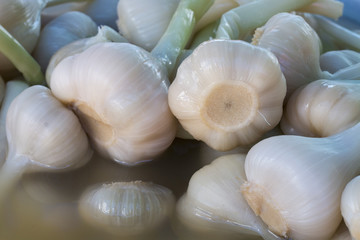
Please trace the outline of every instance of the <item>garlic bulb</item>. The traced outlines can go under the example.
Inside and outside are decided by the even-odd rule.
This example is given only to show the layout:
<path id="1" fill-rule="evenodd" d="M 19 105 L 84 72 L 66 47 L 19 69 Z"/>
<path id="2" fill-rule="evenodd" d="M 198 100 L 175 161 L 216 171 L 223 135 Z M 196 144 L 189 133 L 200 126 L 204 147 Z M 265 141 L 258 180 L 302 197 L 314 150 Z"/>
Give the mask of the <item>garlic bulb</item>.
<path id="1" fill-rule="evenodd" d="M 54 53 L 62 47 L 70 43 L 79 39 L 86 38 L 93 36 L 97 33 L 97 26 L 95 22 L 88 16 L 83 13 L 76 11 L 71 11 L 61 15 L 50 22 L 42 29 L 39 39 L 33 53 L 34 57 L 39 63 L 43 72 L 45 72 L 51 57 Z"/>
<path id="2" fill-rule="evenodd" d="M 273 232 L 281 236 L 299 240 L 303 239 L 310 240 L 330 239 L 336 230 L 342 219 L 340 211 L 340 202 L 342 191 L 350 180 L 360 173 L 360 123 L 338 134 L 323 138 L 315 138 L 287 135 L 271 137 L 261 141 L 251 148 L 246 157 L 245 164 L 245 171 L 248 181 L 241 186 L 242 194 L 256 215 L 260 216 Z"/>
<path id="3" fill-rule="evenodd" d="M 43 28 L 47 23 L 48 23 L 57 17 L 67 12 L 72 11 L 82 11 L 82 9 L 90 2 L 86 1 L 81 1 L 79 2 L 72 2 L 64 3 L 57 5 L 46 7 L 41 11 L 41 22 Z"/>
<path id="4" fill-rule="evenodd" d="M 135 235 L 142 234 L 153 231 L 163 224 L 166 219 L 171 216 L 175 203 L 175 198 L 170 190 L 163 186 L 147 182 L 137 181 L 132 182 L 117 182 L 108 184 L 104 184 L 90 188 L 83 193 L 79 201 L 78 209 L 82 218 L 91 225 L 111 234 L 120 236 L 129 235 Z"/>
<path id="5" fill-rule="evenodd" d="M 219 40 L 205 42 L 195 49 L 193 53 L 183 61 L 178 70 L 175 78 L 169 89 L 169 105 L 172 111 L 186 131 L 190 133 L 195 139 L 203 141 L 216 150 L 227 151 L 241 145 L 248 145 L 258 141 L 263 134 L 276 126 L 281 119 L 283 102 L 286 92 L 285 79 L 280 70 L 279 64 L 275 56 L 267 50 L 252 45 L 243 41 Z"/>
<path id="6" fill-rule="evenodd" d="M 46 70 L 46 80 L 48 85 L 50 86 L 51 75 L 53 70 L 58 63 L 65 58 L 79 53 L 83 51 L 91 46 L 101 42 L 126 42 L 128 41 L 117 32 L 111 28 L 106 26 L 99 27 L 96 35 L 92 37 L 80 39 L 70 43 L 62 47 L 52 55 Z"/>
<path id="7" fill-rule="evenodd" d="M 332 79 L 336 80 L 339 79 L 356 80 L 360 80 L 360 62 L 355 64 L 354 64 L 339 70 L 332 75 L 331 78 Z"/>
<path id="8" fill-rule="evenodd" d="M 342 221 L 335 233 L 331 238 L 330 240 L 353 240 L 349 231 L 344 221 Z"/>
<path id="9" fill-rule="evenodd" d="M 335 51 L 329 51 L 322 54 L 321 53 L 320 60 L 320 66 L 323 71 L 327 71 L 333 74 L 334 73 L 342 69 L 350 66 L 357 63 L 360 63 L 360 53 L 357 52 L 352 50 L 337 50 Z"/>
<path id="10" fill-rule="evenodd" d="M 264 26 L 257 29 L 254 35 L 252 43 L 253 44 L 267 49 L 274 53 L 278 59 L 287 84 L 287 97 L 300 86 L 315 80 L 329 78 L 330 74 L 326 72 L 321 71 L 319 61 L 321 49 L 321 43 L 317 34 L 302 17 L 288 13 L 279 13 L 270 18 Z"/>
<path id="11" fill-rule="evenodd" d="M 215 159 L 211 164 L 203 167 L 192 175 L 190 180 L 186 194 L 182 198 L 177 205 L 177 213 L 181 222 L 190 228 L 208 231 L 213 228 L 218 229 L 222 227 L 226 227 L 238 233 L 239 238 L 252 237 L 259 235 L 266 239 L 280 239 L 268 231 L 266 226 L 258 216 L 257 218 L 246 202 L 239 190 L 241 185 L 247 180 L 244 171 L 245 154 L 228 154 Z"/>
<path id="12" fill-rule="evenodd" d="M 117 5 L 119 1 L 120 0 L 92 0 L 87 3 L 84 7 L 82 11 L 89 16 L 94 20 L 98 26 L 106 26 L 110 27 L 115 30 L 117 30 L 117 26 L 116 22 L 118 17 L 117 14 Z"/>
<path id="13" fill-rule="evenodd" d="M 348 228 L 354 240 L 360 240 L 360 176 L 357 176 L 348 183 L 345 188 L 342 194 L 341 201 L 341 213 Z"/>
<path id="14" fill-rule="evenodd" d="M 2 165 L 6 158 L 8 147 L 6 135 L 6 118 L 8 109 L 11 103 L 14 99 L 17 96 L 24 90 L 30 86 L 22 80 L 11 80 L 6 83 L 6 89 L 5 96 L 3 102 L 1 106 L 0 115 L 0 165 Z"/>
<path id="15" fill-rule="evenodd" d="M 180 1 L 178 0 L 119 0 L 117 7 L 118 18 L 117 23 L 118 28 L 121 34 L 132 43 L 141 47 L 149 51 L 153 49 L 165 31 Z"/>
<path id="16" fill-rule="evenodd" d="M 131 165 L 152 159 L 164 151 L 171 143 L 175 137 L 176 129 L 176 123 L 167 103 L 168 80 L 165 72 L 161 65 L 146 51 L 134 45 L 126 43 L 107 43 L 96 44 L 76 55 L 63 59 L 55 68 L 51 76 L 50 84 L 53 94 L 65 104 L 75 111 L 92 142 L 94 148 L 104 156 L 108 157 L 118 162 Z"/>
<path id="17" fill-rule="evenodd" d="M 281 128 L 285 134 L 292 134 L 313 137 L 326 137 L 340 132 L 357 124 L 360 120 L 360 83 L 356 80 L 317 80 L 300 88 L 292 94 L 287 103 L 281 122 Z"/>

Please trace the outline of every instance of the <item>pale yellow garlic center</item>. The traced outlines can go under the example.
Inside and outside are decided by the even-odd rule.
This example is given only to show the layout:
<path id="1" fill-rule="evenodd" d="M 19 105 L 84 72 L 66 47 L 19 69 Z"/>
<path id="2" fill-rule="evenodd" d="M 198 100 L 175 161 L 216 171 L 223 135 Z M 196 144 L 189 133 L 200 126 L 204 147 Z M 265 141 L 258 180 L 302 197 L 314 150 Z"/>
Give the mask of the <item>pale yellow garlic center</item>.
<path id="1" fill-rule="evenodd" d="M 245 182 L 241 187 L 241 191 L 245 199 L 249 205 L 256 215 L 261 217 L 261 218 L 268 226 L 271 231 L 277 235 L 282 236 L 286 238 L 288 237 L 289 229 L 285 220 L 271 198 L 266 191 L 266 190 L 253 183 Z"/>
<path id="2" fill-rule="evenodd" d="M 265 30 L 264 27 L 259 27 L 261 28 L 257 28 L 254 33 L 251 43 L 251 44 L 256 46 L 258 45 L 261 38 Z"/>
<path id="3" fill-rule="evenodd" d="M 219 128 L 223 130 L 233 131 L 249 124 L 253 119 L 258 108 L 258 98 L 256 93 L 251 87 L 244 83 L 238 83 L 234 84 L 228 83 L 223 83 L 212 86 L 205 96 L 201 110 L 201 117 L 206 124 L 213 128 Z"/>
<path id="4" fill-rule="evenodd" d="M 82 125 L 84 129 L 91 139 L 104 144 L 111 144 L 114 138 L 114 131 L 113 127 L 109 124 L 102 118 L 100 116 L 96 111 L 85 103 L 77 103 L 73 105 L 73 107 L 76 114 L 79 118 Z"/>

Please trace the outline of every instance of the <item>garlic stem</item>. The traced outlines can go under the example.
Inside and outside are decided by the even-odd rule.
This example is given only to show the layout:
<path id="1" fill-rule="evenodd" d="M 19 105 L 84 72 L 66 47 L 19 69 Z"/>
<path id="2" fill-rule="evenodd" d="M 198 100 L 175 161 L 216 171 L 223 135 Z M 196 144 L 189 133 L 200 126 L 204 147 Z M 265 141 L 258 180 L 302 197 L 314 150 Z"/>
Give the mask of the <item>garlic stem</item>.
<path id="1" fill-rule="evenodd" d="M 45 78 L 41 70 L 40 66 L 28 52 L 24 48 L 4 27 L 0 25 L 0 50 L 16 67 L 23 75 L 25 79 L 30 85 L 43 84 L 45 83 Z"/>
<path id="2" fill-rule="evenodd" d="M 166 68 L 169 76 L 174 70 L 177 59 L 185 47 L 191 36 L 196 23 L 205 13 L 211 6 L 214 2 L 214 0 L 181 0 L 165 32 L 159 41 L 156 45 L 151 52 L 153 56 L 157 58 Z"/>
<path id="3" fill-rule="evenodd" d="M 70 2 L 86 2 L 90 0 L 45 0 L 46 2 L 46 7 L 56 6 L 57 5 Z"/>
<path id="4" fill-rule="evenodd" d="M 206 41 L 209 40 L 215 39 L 216 35 L 216 32 L 220 22 L 220 20 L 217 20 L 209 24 L 198 32 L 196 34 L 194 37 L 190 46 L 189 49 L 194 49 L 201 44 L 201 43 Z"/>
<path id="5" fill-rule="evenodd" d="M 297 11 L 301 12 L 305 12 L 317 14 L 328 17 L 330 18 L 337 19 L 343 15 L 343 9 L 344 3 L 341 2 L 336 0 L 318 0 L 311 4 L 302 8 L 297 10 Z"/>
<path id="6" fill-rule="evenodd" d="M 243 39 L 247 33 L 265 24 L 267 20 L 277 13 L 290 11 L 295 10 L 310 4 L 316 0 L 289 0 L 285 1 L 281 0 L 255 0 L 245 4 L 231 10 L 222 15 L 221 21 L 217 31 L 216 37 L 220 39 Z"/>

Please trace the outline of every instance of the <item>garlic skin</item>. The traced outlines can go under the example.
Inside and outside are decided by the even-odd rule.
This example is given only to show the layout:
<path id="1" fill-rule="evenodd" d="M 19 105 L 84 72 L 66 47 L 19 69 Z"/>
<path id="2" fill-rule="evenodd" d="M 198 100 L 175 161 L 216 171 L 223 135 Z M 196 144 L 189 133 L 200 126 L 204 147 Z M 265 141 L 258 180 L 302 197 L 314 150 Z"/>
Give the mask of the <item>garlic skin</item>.
<path id="1" fill-rule="evenodd" d="M 147 51 L 151 51 L 157 43 L 165 31 L 179 3 L 179 0 L 119 0 L 117 7 L 117 13 L 118 17 L 117 24 L 119 31 L 129 42 L 141 47 Z"/>
<path id="2" fill-rule="evenodd" d="M 177 205 L 177 213 L 181 222 L 190 228 L 205 231 L 224 227 L 229 228 L 238 233 L 240 237 L 244 237 L 253 238 L 258 235 L 262 236 L 265 239 L 280 239 L 268 231 L 266 226 L 258 216 L 257 218 L 246 202 L 239 190 L 241 186 L 246 180 L 244 168 L 246 154 L 228 154 L 215 159 L 212 163 L 203 167 L 193 174 L 189 182 L 187 191 Z"/>
<path id="3" fill-rule="evenodd" d="M 117 236 L 135 235 L 142 234 L 153 231 L 161 225 L 167 218 L 171 216 L 175 203 L 175 198 L 171 191 L 165 187 L 149 182 L 135 181 L 133 182 L 116 182 L 92 187 L 85 191 L 80 198 L 78 207 L 80 215 L 86 222 L 95 227 Z"/>
<path id="4" fill-rule="evenodd" d="M 169 105 L 171 110 L 185 130 L 189 132 L 195 139 L 203 141 L 215 150 L 227 151 L 239 146 L 249 145 L 260 139 L 263 134 L 276 126 L 281 119 L 283 102 L 286 91 L 285 79 L 280 70 L 279 64 L 276 58 L 272 53 L 265 49 L 257 47 L 243 41 L 221 40 L 211 40 L 203 43 L 196 48 L 193 53 L 183 61 L 179 67 L 175 78 L 169 89 Z"/>
<path id="5" fill-rule="evenodd" d="M 360 84 L 358 80 L 318 80 L 296 90 L 290 97 L 286 105 L 280 125 L 282 130 L 286 134 L 290 134 L 314 137 L 325 137 L 333 135 L 353 126 L 360 121 Z"/>
<path id="6" fill-rule="evenodd" d="M 270 18 L 264 26 L 257 29 L 252 40 L 252 44 L 268 49 L 277 57 L 286 80 L 287 86 L 287 97 L 300 86 L 315 80 L 322 79 L 327 79 L 331 76 L 329 73 L 321 71 L 320 66 L 320 62 L 321 42 L 317 34 L 307 22 L 302 17 L 288 13 L 279 13 Z"/>
<path id="7" fill-rule="evenodd" d="M 357 63 L 360 63 L 360 53 L 357 52 L 352 50 L 338 50 L 334 51 L 329 51 L 322 54 L 321 53 L 320 60 L 320 66 L 323 71 L 327 71 L 332 74 L 340 70 L 350 66 Z"/>
<path id="8" fill-rule="evenodd" d="M 70 56 L 75 55 L 98 43 L 103 42 L 127 42 L 127 40 L 116 31 L 111 28 L 107 26 L 102 26 L 98 28 L 96 35 L 88 38 L 83 38 L 70 43 L 62 47 L 52 55 L 46 70 L 46 80 L 48 85 L 50 86 L 51 75 L 56 65 L 60 62 L 65 58 Z"/>
<path id="9" fill-rule="evenodd" d="M 360 123 L 353 127 L 333 136 L 322 138 L 315 138 L 287 135 L 271 137 L 261 141 L 251 148 L 246 157 L 245 164 L 245 171 L 248 181 L 242 185 L 241 189 L 244 197 L 256 215 L 260 216 L 273 232 L 281 236 L 299 240 L 303 239 L 314 240 L 330 239 L 339 225 L 342 219 L 340 211 L 340 201 L 342 192 L 348 182 L 360 173 L 359 151 L 360 147 Z"/>
<path id="10" fill-rule="evenodd" d="M 342 194 L 341 201 L 341 213 L 353 239 L 358 240 L 360 239 L 360 176 L 357 176 L 350 181 L 346 186 Z"/>
<path id="11" fill-rule="evenodd" d="M 39 36 L 41 23 L 40 22 L 40 15 L 41 11 L 45 6 L 46 2 L 43 0 L 33 0 L 29 1 L 17 0 L 2 0 L 0 4 L 0 23 L 15 39 L 19 41 L 24 48 L 31 53 L 35 46 Z M 14 65 L 0 52 L 0 73 L 4 72 L 8 72 L 15 69 Z"/>
<path id="12" fill-rule="evenodd" d="M 23 91 L 29 87 L 29 85 L 23 81 L 21 80 L 11 80 L 6 83 L 6 89 L 5 96 L 2 103 L 0 113 L 0 165 L 2 165 L 6 158 L 7 153 L 8 149 L 8 146 L 6 134 L 6 118 L 8 109 L 13 100 Z"/>
<path id="13" fill-rule="evenodd" d="M 8 109 L 6 119 L 6 133 L 9 146 L 9 151 L 6 162 L 10 161 L 14 161 L 18 158 L 26 159 L 30 164 L 26 171 L 41 171 L 45 168 L 49 171 L 60 171 L 78 168 L 87 163 L 91 157 L 93 152 L 89 145 L 87 137 L 81 126 L 79 121 L 73 112 L 65 107 L 54 97 L 49 89 L 40 85 L 36 85 L 28 88 L 20 93 L 12 102 Z"/>
<path id="14" fill-rule="evenodd" d="M 39 62 L 42 71 L 45 72 L 51 57 L 58 50 L 62 47 L 70 43 L 79 39 L 86 38 L 96 35 L 97 31 L 97 26 L 95 22 L 88 16 L 83 13 L 76 11 L 71 11 L 65 13 L 54 19 L 46 25 L 42 30 L 36 46 L 33 53 L 34 58 Z"/>
<path id="15" fill-rule="evenodd" d="M 93 147 L 103 156 L 123 164 L 132 165 L 151 160 L 167 149 L 175 138 L 176 128 L 176 122 L 169 108 L 167 99 L 168 83 L 166 72 L 151 54 L 136 46 L 128 43 L 107 43 L 96 44 L 76 55 L 63 59 L 55 68 L 51 76 L 50 87 L 54 95 L 63 103 L 74 110 L 91 140 Z"/>

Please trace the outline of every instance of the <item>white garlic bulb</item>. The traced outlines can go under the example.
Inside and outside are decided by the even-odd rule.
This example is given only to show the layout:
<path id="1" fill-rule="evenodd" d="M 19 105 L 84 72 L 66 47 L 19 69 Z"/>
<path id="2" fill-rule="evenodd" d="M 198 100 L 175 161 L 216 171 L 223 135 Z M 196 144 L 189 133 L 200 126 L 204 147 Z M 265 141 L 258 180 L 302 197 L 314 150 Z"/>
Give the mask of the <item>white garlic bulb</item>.
<path id="1" fill-rule="evenodd" d="M 245 146 L 253 143 L 260 139 L 263 134 L 276 126 L 281 119 L 286 88 L 285 78 L 281 72 L 279 64 L 275 56 L 268 50 L 255 46 L 243 41 L 221 40 L 211 40 L 203 43 L 196 48 L 193 53 L 183 61 L 178 69 L 176 77 L 169 89 L 169 105 L 171 110 L 185 130 L 189 132 L 195 139 L 203 141 L 216 150 L 227 151 L 241 145 Z"/>
<path id="2" fill-rule="evenodd" d="M 257 29 L 254 35 L 252 43 L 253 44 L 267 49 L 274 53 L 278 59 L 287 84 L 287 97 L 296 89 L 302 85 L 318 79 L 327 79 L 331 76 L 329 73 L 321 71 L 320 66 L 320 62 L 321 42 L 317 34 L 307 22 L 302 17 L 288 13 L 279 13 L 270 18 L 264 26 Z"/>
<path id="3" fill-rule="evenodd" d="M 345 222 L 350 232 L 353 239 L 358 240 L 360 239 L 360 176 L 357 176 L 348 183 L 345 188 L 342 194 L 341 201 L 341 212 Z"/>
<path id="4" fill-rule="evenodd" d="M 79 201 L 78 209 L 82 218 L 91 225 L 111 234 L 119 236 L 144 234 L 155 230 L 163 224 L 171 216 L 175 203 L 175 198 L 171 191 L 165 187 L 149 182 L 135 181 L 133 182 L 117 182 L 91 187 L 83 193 Z"/>
<path id="5" fill-rule="evenodd" d="M 119 0 L 95 0 L 91 1 L 88 1 L 86 5 L 84 6 L 83 11 L 86 14 L 91 17 L 98 26 L 107 26 L 113 28 L 111 29 L 117 30 L 117 26 L 116 22 L 118 17 L 117 12 L 117 7 Z"/>
<path id="6" fill-rule="evenodd" d="M 97 31 L 97 26 L 95 22 L 88 16 L 83 13 L 76 11 L 71 11 L 65 13 L 54 19 L 50 22 L 42 29 L 36 46 L 33 53 L 34 58 L 38 61 L 40 65 L 43 72 L 45 72 L 51 57 L 58 50 L 62 47 L 70 43 L 79 39 L 86 38 L 96 35 Z"/>
<path id="7" fill-rule="evenodd" d="M 285 134 L 291 134 L 315 137 L 326 137 L 340 132 L 357 124 L 360 120 L 360 84 L 358 80 L 318 80 L 296 90 L 290 97 L 287 102 L 281 122 L 281 128 Z"/>
<path id="8" fill-rule="evenodd" d="M 1 106 L 0 115 L 0 165 L 2 165 L 6 158 L 8 147 L 6 135 L 6 117 L 8 109 L 11 103 L 15 97 L 19 95 L 22 91 L 29 87 L 29 85 L 28 84 L 21 80 L 11 80 L 6 83 L 6 89 L 5 96 L 3 102 Z"/>
<path id="9" fill-rule="evenodd" d="M 165 31 L 179 3 L 179 0 L 119 0 L 117 7 L 117 12 L 118 16 L 117 25 L 120 32 L 130 42 L 143 48 L 149 51 L 151 51 L 157 43 Z"/>
<path id="10" fill-rule="evenodd" d="M 213 228 L 220 229 L 225 226 L 237 232 L 240 238 L 249 237 L 253 237 L 259 235 L 266 239 L 280 239 L 270 232 L 260 218 L 257 218 L 244 199 L 240 191 L 240 187 L 246 180 L 244 169 L 245 154 L 230 154 L 219 157 L 210 164 L 203 167 L 192 175 L 186 193 L 182 198 L 177 205 L 177 213 L 178 217 L 187 227 L 207 231 Z"/>
<path id="11" fill-rule="evenodd" d="M 360 53 L 355 51 L 346 49 L 347 50 L 344 50 L 328 51 L 320 55 L 320 66 L 323 71 L 327 71 L 332 74 L 342 69 L 357 63 L 360 63 Z"/>
<path id="12" fill-rule="evenodd" d="M 168 83 L 166 72 L 158 62 L 149 53 L 137 46 L 127 43 L 107 43 L 95 44 L 81 53 L 64 59 L 56 66 L 51 76 L 50 86 L 54 95 L 66 105 L 73 109 L 80 119 L 82 124 L 90 138 L 95 149 L 103 155 L 121 163 L 131 165 L 153 159 L 169 147 L 175 137 L 176 129 L 176 122 L 169 108 L 167 99 Z"/>
<path id="13" fill-rule="evenodd" d="M 281 236 L 299 240 L 315 240 L 329 239 L 334 234 L 342 219 L 340 211 L 340 201 L 342 192 L 348 182 L 360 173 L 360 123 L 338 134 L 323 138 L 316 138 L 288 135 L 270 137 L 254 145 L 247 154 L 245 162 L 245 171 L 248 181 L 241 186 L 242 194 L 256 215 L 260 216 L 273 232 Z"/>

